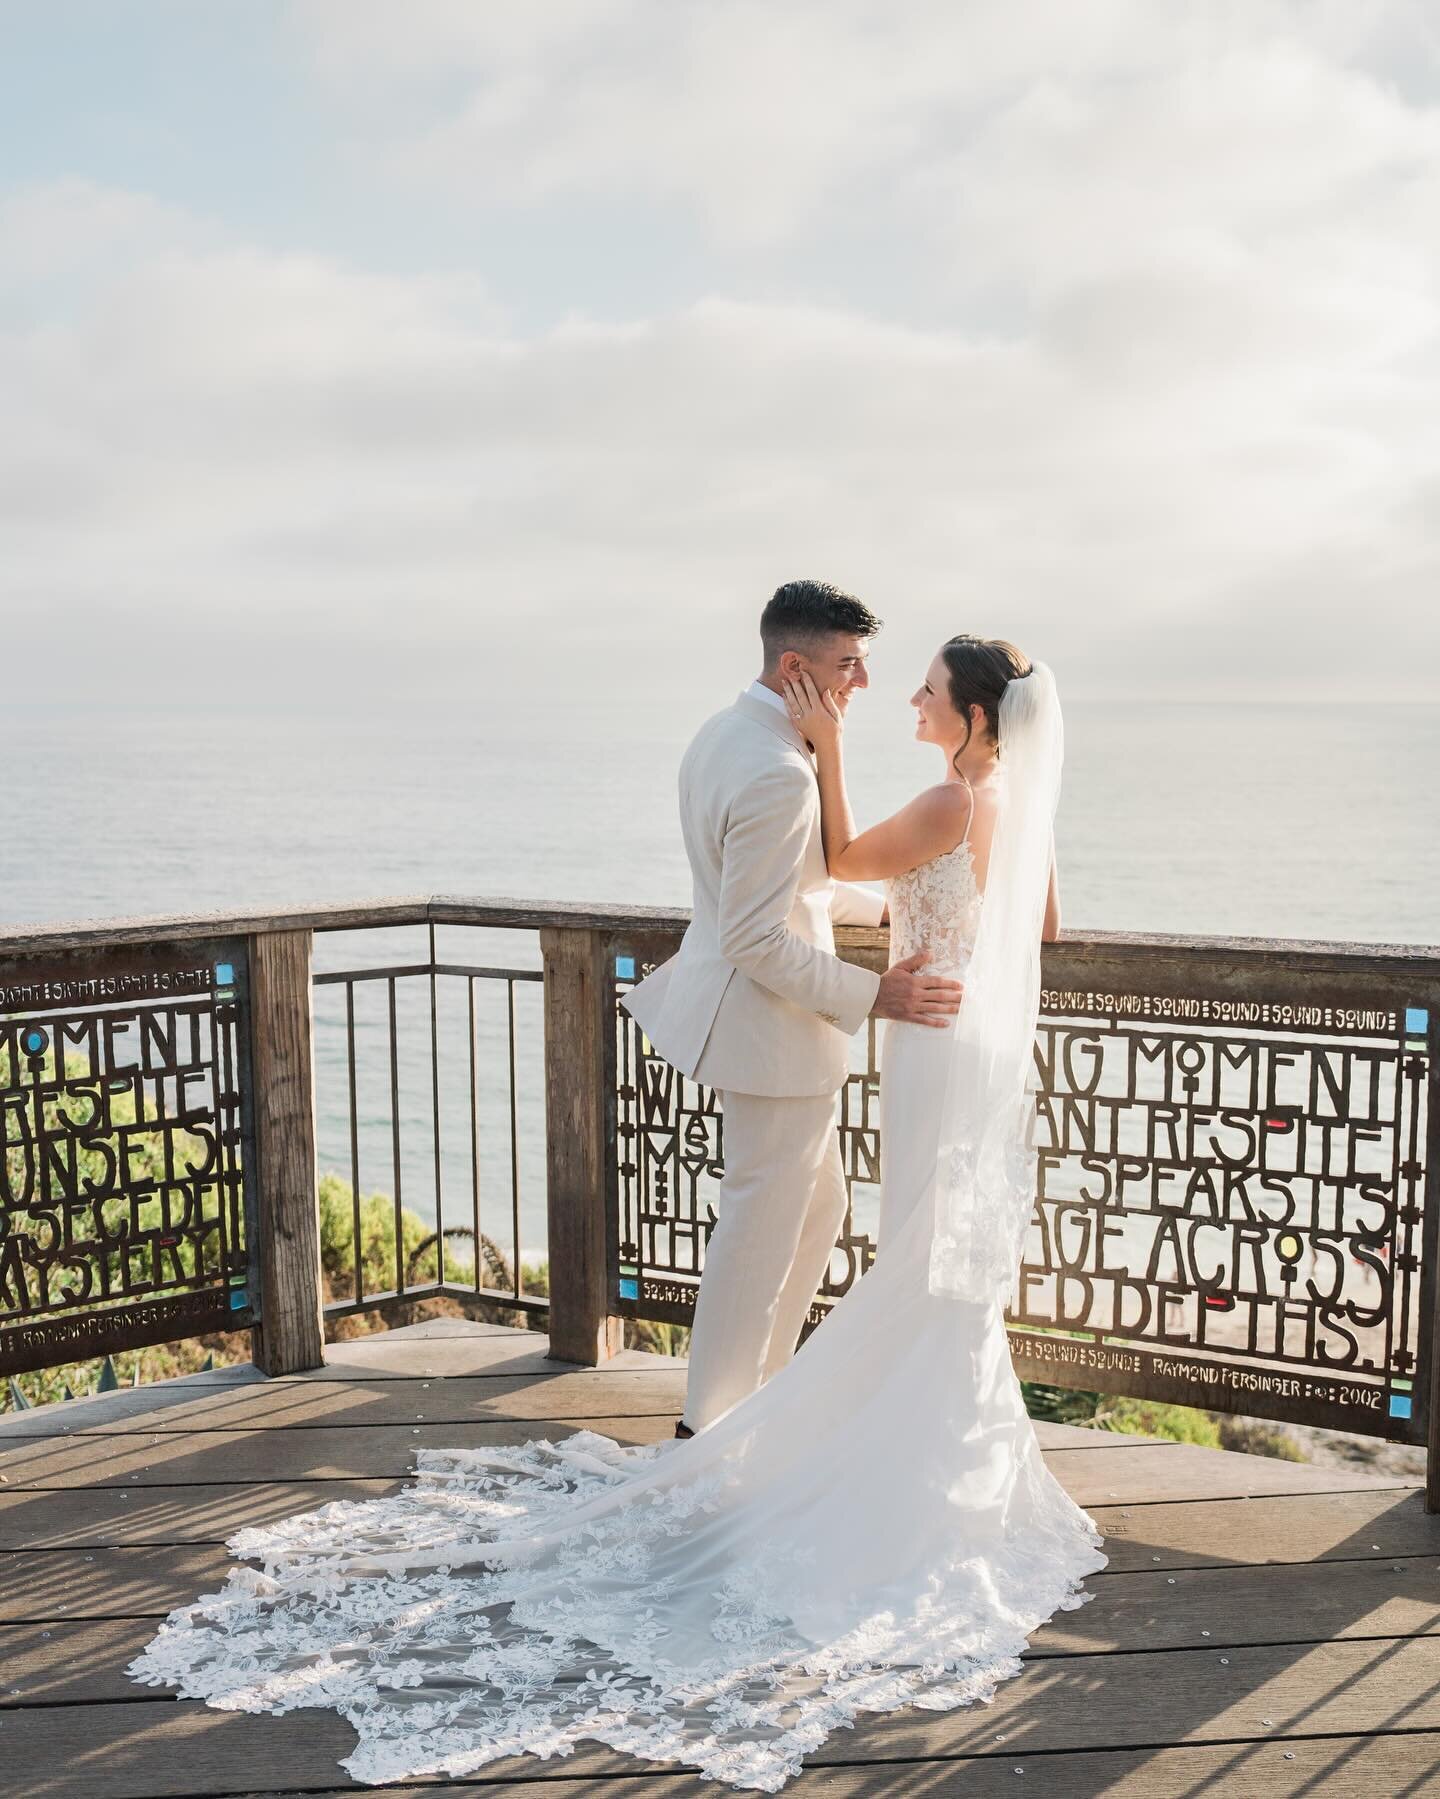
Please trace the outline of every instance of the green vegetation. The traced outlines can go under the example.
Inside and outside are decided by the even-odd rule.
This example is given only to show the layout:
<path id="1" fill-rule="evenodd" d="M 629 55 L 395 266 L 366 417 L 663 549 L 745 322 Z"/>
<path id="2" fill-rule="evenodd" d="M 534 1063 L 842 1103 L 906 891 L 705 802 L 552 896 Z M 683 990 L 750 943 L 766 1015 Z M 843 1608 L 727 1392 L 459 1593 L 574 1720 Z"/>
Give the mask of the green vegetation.
<path id="1" fill-rule="evenodd" d="M 1033 1418 L 1115 1433 L 1156 1436 L 1206 1447 L 1221 1447 L 1220 1432 L 1211 1414 L 1193 1408 L 1083 1390 L 1070 1390 L 1025 1380 L 1021 1384 L 1027 1409 Z"/>
<path id="2" fill-rule="evenodd" d="M 1253 1419 L 1191 1407 L 1075 1389 L 1065 1389 L 1038 1382 L 1021 1381 L 1027 1410 L 1032 1418 L 1124 1434 L 1160 1437 L 1174 1441 L 1300 1461 L 1307 1459 L 1301 1445 L 1280 1426 Z"/>
<path id="3" fill-rule="evenodd" d="M 356 1259 L 352 1187 L 342 1177 L 329 1172 L 319 1182 L 320 1247 L 325 1302 L 354 1300 Z M 360 1200 L 359 1260 L 363 1294 L 393 1293 L 396 1283 L 396 1220 L 393 1196 L 375 1191 Z M 470 1315 L 460 1302 L 443 1294 L 391 1302 L 384 1315 L 373 1311 L 335 1319 L 327 1331 L 329 1341 L 343 1340 L 434 1317 Z M 400 1226 L 406 1288 L 439 1281 L 442 1256 L 440 1235 L 410 1209 L 401 1207 Z M 488 1234 L 479 1238 L 481 1265 L 480 1290 L 516 1291 L 533 1298 L 548 1297 L 548 1263 L 522 1263 L 518 1290 L 511 1261 Z M 447 1226 L 444 1231 L 443 1261 L 445 1282 L 472 1288 L 475 1278 L 475 1241 L 470 1226 Z M 498 1299 L 484 1302 L 491 1322 L 534 1329 L 533 1316 Z"/>
<path id="4" fill-rule="evenodd" d="M 688 1355 L 692 1328 L 681 1324 L 647 1320 L 626 1319 L 624 1326 L 624 1346 L 659 1354 L 681 1357 Z"/>

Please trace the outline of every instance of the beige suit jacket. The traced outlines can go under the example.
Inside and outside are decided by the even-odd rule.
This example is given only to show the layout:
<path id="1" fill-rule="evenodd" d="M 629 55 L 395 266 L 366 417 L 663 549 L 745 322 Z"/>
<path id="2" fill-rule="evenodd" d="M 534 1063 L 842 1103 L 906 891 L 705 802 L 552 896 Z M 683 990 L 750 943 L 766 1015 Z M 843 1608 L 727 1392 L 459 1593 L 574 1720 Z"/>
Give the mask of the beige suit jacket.
<path id="1" fill-rule="evenodd" d="M 835 957 L 832 922 L 878 925 L 884 905 L 883 894 L 834 882 L 826 871 L 815 768 L 803 739 L 786 715 L 743 693 L 734 705 L 703 724 L 682 760 L 678 784 L 682 829 L 693 878 L 693 914 L 678 953 L 625 995 L 622 1002 L 666 1061 L 710 1087 L 772 1097 L 811 1096 L 837 1091 L 849 1072 L 848 1037 L 862 1026 L 874 1003 L 880 976 Z"/>

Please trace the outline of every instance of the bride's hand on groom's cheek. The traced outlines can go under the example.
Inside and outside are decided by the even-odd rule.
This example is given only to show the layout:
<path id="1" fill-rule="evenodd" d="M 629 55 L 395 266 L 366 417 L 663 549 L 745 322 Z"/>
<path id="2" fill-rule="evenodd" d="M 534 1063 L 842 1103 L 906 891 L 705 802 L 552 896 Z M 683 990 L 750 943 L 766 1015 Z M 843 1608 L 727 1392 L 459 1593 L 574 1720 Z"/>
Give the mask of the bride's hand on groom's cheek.
<path id="1" fill-rule="evenodd" d="M 817 750 L 823 746 L 838 745 L 843 729 L 843 717 L 831 693 L 819 691 L 810 675 L 802 671 L 798 681 L 783 680 L 784 695 L 789 712 L 797 727 Z"/>

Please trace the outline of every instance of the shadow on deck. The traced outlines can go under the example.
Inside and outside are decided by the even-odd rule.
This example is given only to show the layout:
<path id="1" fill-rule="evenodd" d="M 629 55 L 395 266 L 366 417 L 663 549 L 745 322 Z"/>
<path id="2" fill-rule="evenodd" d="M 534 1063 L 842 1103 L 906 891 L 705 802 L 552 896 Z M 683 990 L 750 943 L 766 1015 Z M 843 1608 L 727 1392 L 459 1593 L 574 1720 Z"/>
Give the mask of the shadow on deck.
<path id="1" fill-rule="evenodd" d="M 629 1350 L 601 1370 L 547 1362 L 542 1335 L 447 1319 L 330 1347 L 325 1369 L 268 1381 L 248 1366 L 5 1417 L 0 1426 L 0 1784 L 11 1799 L 145 1799 L 355 1792 L 493 1794 L 538 1780 L 571 1795 L 597 1791 L 669 1799 L 721 1790 L 683 1770 L 649 1772 L 603 1747 L 563 1760 L 497 1762 L 476 1779 L 360 1788 L 336 1764 L 355 1739 L 337 1713 L 304 1710 L 281 1717 L 226 1714 L 129 1682 L 123 1671 L 169 1609 L 223 1581 L 230 1532 L 334 1499 L 391 1492 L 408 1480 L 415 1447 L 559 1437 L 582 1425 L 631 1443 L 669 1436 L 683 1398 L 683 1364 Z M 1440 1788 L 1440 1518 L 1424 1514 L 1422 1484 L 1055 1425 L 1037 1426 L 1050 1468 L 1107 1534 L 1110 1566 L 1087 1583 L 1096 1598 L 1036 1632 L 1021 1677 L 1002 1684 L 992 1705 L 935 1714 L 904 1710 L 835 1734 L 785 1792 L 799 1795 L 1116 1795 L 1416 1793 Z"/>

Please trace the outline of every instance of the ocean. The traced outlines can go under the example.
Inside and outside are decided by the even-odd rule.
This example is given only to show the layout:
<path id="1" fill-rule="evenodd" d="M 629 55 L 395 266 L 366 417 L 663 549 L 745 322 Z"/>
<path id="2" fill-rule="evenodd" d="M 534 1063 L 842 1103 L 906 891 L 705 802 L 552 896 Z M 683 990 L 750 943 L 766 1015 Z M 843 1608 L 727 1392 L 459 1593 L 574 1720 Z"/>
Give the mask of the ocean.
<path id="1" fill-rule="evenodd" d="M 457 712 L 346 710 L 326 699 L 305 712 L 13 706 L 0 719 L 0 921 L 6 923 L 324 903 L 416 892 L 640 904 L 688 904 L 688 876 L 676 818 L 673 777 L 687 738 L 707 710 L 672 692 L 628 710 L 600 693 L 586 701 Z M 1426 944 L 1440 943 L 1440 847 L 1433 797 L 1440 779 L 1440 705 L 1319 703 L 1113 703 L 1069 702 L 1065 776 L 1056 838 L 1067 927 Z M 517 985 L 517 1141 L 510 1145 L 505 982 L 476 986 L 482 1224 L 511 1253 L 544 1254 L 544 1179 L 537 986 Z M 913 742 L 904 696 L 876 690 L 858 698 L 846 730 L 852 800 L 861 825 L 884 815 L 940 774 L 936 752 Z M 400 982 L 403 1199 L 428 1220 L 437 1215 L 430 1086 L 428 981 Z M 447 1224 L 470 1220 L 472 1170 L 464 982 L 441 982 L 441 1215 Z M 393 1178 L 383 981 L 357 990 L 361 1188 L 391 1192 Z M 317 993 L 317 1094 L 321 1166 L 350 1177 L 343 989 Z M 375 967 L 424 957 L 424 930 L 320 935 L 317 969 Z M 437 943 L 442 958 L 525 969 L 540 966 L 533 934 L 443 929 Z M 518 1244 L 510 1186 L 519 1175 Z"/>

